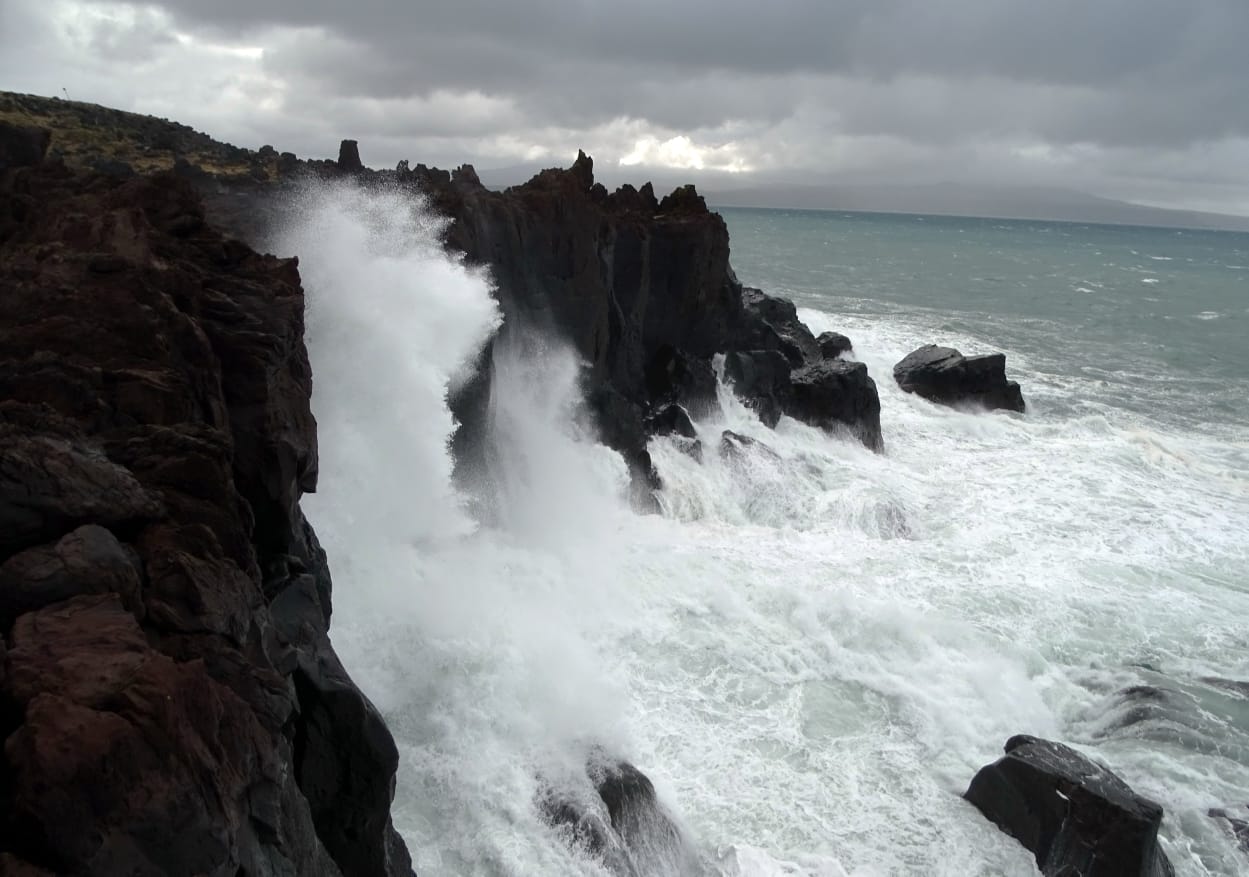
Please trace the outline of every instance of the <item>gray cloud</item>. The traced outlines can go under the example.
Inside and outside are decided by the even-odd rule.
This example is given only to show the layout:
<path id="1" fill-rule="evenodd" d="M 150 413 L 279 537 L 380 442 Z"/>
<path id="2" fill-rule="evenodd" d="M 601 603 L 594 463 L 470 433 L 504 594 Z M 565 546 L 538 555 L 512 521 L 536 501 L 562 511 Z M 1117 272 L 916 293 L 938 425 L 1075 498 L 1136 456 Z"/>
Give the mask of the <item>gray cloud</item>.
<path id="1" fill-rule="evenodd" d="M 16 22 L 0 30 L 0 76 L 57 91 L 56 77 L 73 81 L 95 99 L 187 120 L 222 136 L 327 154 L 341 135 L 361 138 L 366 158 L 382 165 L 398 159 L 503 165 L 533 159 L 565 160 L 579 145 L 597 150 L 601 168 L 626 157 L 744 167 L 772 176 L 857 175 L 875 179 L 1006 181 L 1068 185 L 1114 196 L 1249 212 L 1249 107 L 1242 97 L 1249 73 L 1249 3 L 1239 0 L 783 0 L 768 4 L 730 0 L 638 0 L 629 4 L 595 0 L 467 0 L 405 4 L 377 0 L 345 4 L 333 0 L 170 0 L 137 8 L 91 0 L 0 0 L 0 12 Z M 44 72 L 25 33 L 36 34 Z"/>

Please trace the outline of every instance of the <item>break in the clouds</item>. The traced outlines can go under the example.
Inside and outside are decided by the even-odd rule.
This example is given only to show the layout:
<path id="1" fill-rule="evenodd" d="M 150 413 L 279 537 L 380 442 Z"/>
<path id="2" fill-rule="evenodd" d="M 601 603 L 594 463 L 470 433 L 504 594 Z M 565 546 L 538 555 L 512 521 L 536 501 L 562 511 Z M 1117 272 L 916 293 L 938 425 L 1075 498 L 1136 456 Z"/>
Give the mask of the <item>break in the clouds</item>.
<path id="1" fill-rule="evenodd" d="M 1249 213 L 1249 49 L 1249 3 L 1241 0 L 782 0 L 766 3 L 731 0 L 530 0 L 396 3 L 391 0 L 176 0 L 142 5 L 82 0 L 0 0 L 0 88 L 59 94 L 178 119 L 245 146 L 269 143 L 310 156 L 332 155 L 341 137 L 358 138 L 366 161 L 380 167 L 404 158 L 449 166 L 469 160 L 481 167 L 567 161 L 579 146 L 594 154 L 602 171 L 670 167 L 771 179 L 918 183 L 942 181 L 1055 185 L 1152 204 Z"/>

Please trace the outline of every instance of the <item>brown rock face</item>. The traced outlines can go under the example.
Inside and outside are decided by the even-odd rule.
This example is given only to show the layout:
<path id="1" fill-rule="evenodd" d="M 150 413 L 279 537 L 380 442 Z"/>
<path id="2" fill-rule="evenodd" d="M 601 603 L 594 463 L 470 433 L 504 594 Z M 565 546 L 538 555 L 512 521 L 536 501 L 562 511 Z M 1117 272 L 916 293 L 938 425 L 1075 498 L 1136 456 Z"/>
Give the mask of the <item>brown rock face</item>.
<path id="1" fill-rule="evenodd" d="M 172 175 L 125 181 L 25 159 L 0 166 L 0 683 L 0 870 L 10 874 L 409 874 L 409 859 L 388 818 L 398 754 L 378 713 L 351 682 L 329 645 L 330 584 L 324 556 L 299 509 L 299 498 L 317 483 L 316 431 L 309 405 L 311 376 L 303 341 L 303 297 L 295 262 L 260 255 L 210 229 L 190 184 Z M 0 157 L 24 154 L 27 134 L 0 131 Z"/>

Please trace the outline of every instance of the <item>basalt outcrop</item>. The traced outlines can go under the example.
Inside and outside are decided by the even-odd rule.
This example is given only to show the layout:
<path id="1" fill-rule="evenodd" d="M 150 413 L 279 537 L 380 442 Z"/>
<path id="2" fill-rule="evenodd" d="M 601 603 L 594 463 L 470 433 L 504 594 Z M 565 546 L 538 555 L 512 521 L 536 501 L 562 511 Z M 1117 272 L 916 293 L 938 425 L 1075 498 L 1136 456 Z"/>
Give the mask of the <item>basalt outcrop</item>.
<path id="1" fill-rule="evenodd" d="M 934 402 L 949 405 L 971 404 L 990 409 L 1004 409 L 1019 412 L 1025 411 L 1025 404 L 1019 384 L 1006 378 L 1004 353 L 966 357 L 957 350 L 930 344 L 915 350 L 894 366 L 894 379 L 904 391 L 917 394 Z"/>
<path id="2" fill-rule="evenodd" d="M 396 875 L 411 873 L 407 852 L 389 820 L 398 753 L 379 715 L 343 670 L 328 641 L 331 589 L 326 560 L 298 502 L 317 482 L 317 433 L 309 405 L 311 376 L 303 340 L 303 296 L 296 262 L 262 255 L 212 229 L 189 182 L 172 174 L 123 179 L 40 160 L 49 138 L 12 124 L 0 129 L 0 479 L 0 801 L 0 871 L 31 874 Z"/>
<path id="3" fill-rule="evenodd" d="M 1013 837 L 1034 854 L 1039 870 L 1048 877 L 1169 877 L 1175 872 L 1156 839 L 1163 814 L 1161 807 L 1137 794 L 1113 772 L 1064 745 L 1019 734 L 1005 744 L 1005 756 L 977 772 L 964 797 L 1006 833 Z"/>
<path id="4" fill-rule="evenodd" d="M 714 357 L 729 354 L 728 376 L 737 390 L 771 425 L 783 414 L 837 432 L 846 431 L 874 449 L 881 448 L 878 395 L 864 365 L 846 362 L 830 363 L 790 302 L 741 286 L 730 267 L 728 229 L 690 185 L 657 200 L 648 184 L 638 191 L 627 185 L 612 194 L 594 181 L 592 160 L 582 153 L 571 168 L 546 170 L 524 185 L 498 193 L 484 188 L 468 168 L 449 175 L 420 168 L 407 174 L 452 221 L 446 242 L 475 263 L 489 265 L 505 318 L 503 332 L 535 329 L 565 338 L 586 364 L 587 395 L 604 439 L 625 454 L 637 473 L 654 483 L 646 450 L 647 426 L 665 406 L 678 403 L 696 416 L 715 400 Z M 453 401 L 469 442 L 481 417 L 483 386 Z M 489 358 L 485 358 L 480 380 L 489 381 Z M 733 364 L 748 363 L 749 378 Z M 767 379 L 753 379 L 762 368 Z"/>

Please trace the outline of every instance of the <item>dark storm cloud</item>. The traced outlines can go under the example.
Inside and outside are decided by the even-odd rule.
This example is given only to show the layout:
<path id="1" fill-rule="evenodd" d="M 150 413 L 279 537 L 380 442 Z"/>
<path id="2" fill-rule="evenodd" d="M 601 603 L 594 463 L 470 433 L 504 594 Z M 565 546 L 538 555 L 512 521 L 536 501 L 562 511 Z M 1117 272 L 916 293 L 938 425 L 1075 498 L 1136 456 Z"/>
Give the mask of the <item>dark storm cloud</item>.
<path id="1" fill-rule="evenodd" d="M 62 10 L 62 29 L 85 26 L 93 35 L 75 42 L 75 64 L 154 87 L 118 62 L 179 35 L 203 44 L 261 48 L 249 70 L 218 74 L 229 93 L 257 99 L 212 103 L 228 123 L 277 141 L 299 131 L 296 147 L 323 148 L 348 130 L 390 161 L 404 143 L 404 156 L 443 161 L 454 157 L 496 163 L 592 145 L 613 162 L 654 141 L 642 160 L 656 159 L 663 144 L 686 135 L 693 147 L 756 169 L 961 176 L 992 172 L 1039 182 L 1086 177 L 1125 189 L 1157 173 L 1179 185 L 1182 167 L 1197 160 L 1249 209 L 1249 103 L 1242 97 L 1249 73 L 1249 1 L 1233 0 L 758 0 L 567 0 L 423 2 L 312 0 L 170 0 L 78 22 L 66 9 L 117 10 L 118 4 L 92 0 L 53 0 Z M 0 4 L 42 10 L 41 0 L 0 0 Z"/>
<path id="2" fill-rule="evenodd" d="M 397 98 L 443 91 L 475 91 L 513 101 L 526 115 L 563 127 L 594 126 L 625 115 L 674 129 L 710 129 L 730 120 L 771 120 L 787 117 L 800 101 L 842 108 L 842 133 L 883 134 L 913 139 L 983 134 L 1034 136 L 1052 142 L 1167 146 L 1249 133 L 1249 108 L 1240 97 L 1249 74 L 1249 4 L 1241 0 L 880 0 L 760 2 L 643 0 L 639 2 L 466 0 L 439 3 L 313 2 L 167 0 L 163 5 L 182 25 L 240 37 L 265 26 L 306 28 L 302 38 L 265 57 L 268 70 L 294 82 L 314 83 L 319 93 L 347 97 Z"/>

